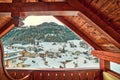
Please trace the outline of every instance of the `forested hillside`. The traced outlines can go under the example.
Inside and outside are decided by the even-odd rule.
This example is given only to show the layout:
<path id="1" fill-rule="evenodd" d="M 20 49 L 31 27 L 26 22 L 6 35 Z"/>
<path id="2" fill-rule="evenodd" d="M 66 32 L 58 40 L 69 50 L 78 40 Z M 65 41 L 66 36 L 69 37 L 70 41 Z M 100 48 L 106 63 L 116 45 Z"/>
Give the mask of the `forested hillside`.
<path id="1" fill-rule="evenodd" d="M 65 26 L 56 24 L 57 23 L 52 22 L 48 23 L 46 22 L 37 26 L 24 27 L 20 28 L 15 28 L 8 33 L 7 35 L 2 38 L 3 44 L 8 44 L 6 45 L 10 44 L 9 45 L 17 43 L 23 44 L 27 44 L 29 43 L 34 44 L 35 39 L 44 41 L 45 42 L 66 42 L 68 40 L 79 39 L 76 35 L 67 28 Z"/>

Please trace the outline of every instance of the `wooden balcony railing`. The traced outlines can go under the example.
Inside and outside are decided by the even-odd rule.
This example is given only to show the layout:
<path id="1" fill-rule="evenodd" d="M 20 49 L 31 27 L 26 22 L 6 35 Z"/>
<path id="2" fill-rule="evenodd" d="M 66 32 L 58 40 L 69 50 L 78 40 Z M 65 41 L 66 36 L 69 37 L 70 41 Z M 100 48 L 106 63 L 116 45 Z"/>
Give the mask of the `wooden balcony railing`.
<path id="1" fill-rule="evenodd" d="M 8 72 L 10 76 L 16 79 L 19 79 L 29 74 L 31 75 L 27 78 L 24 80 L 104 80 L 101 78 L 103 78 L 102 74 L 102 70 L 98 69 L 90 69 L 86 70 L 82 69 L 84 70 L 74 69 L 51 69 L 37 70 L 31 70 L 17 69 L 7 69 Z"/>

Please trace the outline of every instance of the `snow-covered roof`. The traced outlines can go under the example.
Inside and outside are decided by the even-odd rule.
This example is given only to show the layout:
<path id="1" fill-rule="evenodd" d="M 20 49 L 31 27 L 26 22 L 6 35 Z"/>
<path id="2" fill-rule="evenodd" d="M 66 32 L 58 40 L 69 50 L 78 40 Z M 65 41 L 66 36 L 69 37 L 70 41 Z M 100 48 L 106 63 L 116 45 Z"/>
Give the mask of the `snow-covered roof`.
<path id="1" fill-rule="evenodd" d="M 35 51 L 32 50 L 30 51 L 27 52 L 34 53 L 35 53 Z"/>
<path id="2" fill-rule="evenodd" d="M 20 57 L 21 56 L 23 56 L 21 54 L 17 54 L 17 55 L 5 58 L 4 59 L 4 60 L 8 60 Z"/>
<path id="3" fill-rule="evenodd" d="M 33 58 L 26 58 L 28 59 L 24 61 L 23 64 L 24 65 L 31 65 L 28 67 L 33 68 L 47 68 L 49 67 L 45 65 L 43 59 L 40 57 L 37 57 Z"/>
<path id="4" fill-rule="evenodd" d="M 11 46 L 18 47 L 26 47 L 24 48 L 29 47 L 33 47 L 35 45 L 31 44 L 24 44 L 26 45 L 18 44 L 14 44 Z"/>
<path id="5" fill-rule="evenodd" d="M 55 45 L 52 44 L 55 42 L 49 42 L 51 43 L 47 42 L 43 42 L 39 45 L 42 45 L 44 51 L 54 52 L 58 52 L 61 47 L 62 49 L 62 45 L 58 44 L 58 43 Z"/>
<path id="6" fill-rule="evenodd" d="M 19 47 L 23 47 L 23 45 L 21 44 L 14 44 L 11 46 Z"/>
<path id="7" fill-rule="evenodd" d="M 27 45 L 24 45 L 22 46 L 27 48 L 28 47 L 34 47 L 34 45 L 32 44 L 25 44 Z"/>
<path id="8" fill-rule="evenodd" d="M 45 54 L 45 51 L 40 51 L 37 53 L 41 54 Z"/>
<path id="9" fill-rule="evenodd" d="M 69 43 L 69 42 L 74 44 L 77 45 L 81 42 L 83 42 L 83 40 L 70 40 L 66 41 Z"/>
<path id="10" fill-rule="evenodd" d="M 24 61 L 17 59 L 16 62 L 16 64 L 22 63 Z"/>
<path id="11" fill-rule="evenodd" d="M 9 53 L 7 54 L 14 53 L 18 53 L 24 50 L 22 49 L 13 49 L 9 48 L 9 49 L 5 47 L 4 48 L 4 54 Z"/>
<path id="12" fill-rule="evenodd" d="M 46 61 L 48 61 L 48 66 L 51 68 L 59 68 L 61 65 L 63 68 L 63 64 L 58 61 L 58 59 L 53 58 L 55 59 L 53 59 L 46 57 Z"/>
<path id="13" fill-rule="evenodd" d="M 86 52 L 87 50 L 87 49 L 80 47 L 76 47 L 72 48 L 68 46 L 64 48 L 66 49 L 65 50 L 73 52 L 79 51 L 82 52 Z"/>
<path id="14" fill-rule="evenodd" d="M 72 42 L 77 43 L 83 41 L 82 39 L 80 40 L 69 40 L 66 42 Z"/>

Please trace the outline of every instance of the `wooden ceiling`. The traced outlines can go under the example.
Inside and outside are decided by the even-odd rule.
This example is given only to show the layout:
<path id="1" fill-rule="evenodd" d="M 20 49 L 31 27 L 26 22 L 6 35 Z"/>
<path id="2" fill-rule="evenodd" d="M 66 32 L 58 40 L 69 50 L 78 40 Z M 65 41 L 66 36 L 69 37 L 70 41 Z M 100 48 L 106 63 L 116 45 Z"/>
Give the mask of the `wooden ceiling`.
<path id="1" fill-rule="evenodd" d="M 57 16 L 53 14 L 55 17 L 65 24 L 74 31 L 91 45 L 96 49 L 106 51 L 115 52 L 120 53 L 120 0 L 12 0 L 14 1 L 8 0 L 0 0 L 0 7 L 5 7 L 0 9 L 0 13 L 3 12 L 10 12 L 12 17 L 16 19 L 17 16 L 17 19 L 20 15 L 20 17 L 27 16 L 25 12 L 30 12 L 32 13 L 30 14 L 35 14 L 31 12 L 38 11 L 37 15 L 42 14 L 39 12 L 43 11 L 45 14 L 45 10 L 46 11 L 59 11 L 55 13 L 60 15 L 60 16 Z M 60 12 L 61 12 L 65 11 L 76 12 L 78 11 L 77 15 L 72 16 L 68 15 L 62 15 L 61 17 Z M 17 20 L 15 20 L 11 22 L 17 24 L 19 22 L 14 22 Z M 3 18 L 0 18 L 0 20 L 3 20 Z M 0 29 L 1 33 L 3 30 L 1 32 L 1 26 Z M 2 27 L 3 25 L 0 24 Z M 14 3 L 9 3 L 12 2 Z M 48 13 L 50 12 L 46 12 Z M 6 27 L 5 25 L 4 27 Z"/>
<path id="2" fill-rule="evenodd" d="M 94 9 L 94 12 L 102 18 L 103 18 L 106 23 L 111 25 L 112 28 L 119 33 L 120 33 L 120 0 L 95 0 L 89 1 L 91 0 L 84 0 L 86 1 L 81 3 L 83 3 L 92 9 Z"/>

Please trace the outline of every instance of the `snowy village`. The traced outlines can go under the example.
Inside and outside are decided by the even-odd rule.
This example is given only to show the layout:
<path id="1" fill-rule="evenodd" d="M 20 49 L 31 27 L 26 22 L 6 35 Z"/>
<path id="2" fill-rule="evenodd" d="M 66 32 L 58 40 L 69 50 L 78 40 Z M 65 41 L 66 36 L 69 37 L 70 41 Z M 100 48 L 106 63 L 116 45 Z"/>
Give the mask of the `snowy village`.
<path id="1" fill-rule="evenodd" d="M 44 22 L 40 24 L 33 26 L 24 26 L 20 28 L 15 28 L 10 32 L 2 39 L 4 47 L 4 63 L 7 69 L 8 68 L 89 68 L 99 68 L 99 59 L 91 55 L 91 50 L 94 50 L 94 48 L 92 47 L 81 38 L 79 37 L 64 25 L 53 22 Z M 56 19 L 55 20 L 56 22 Z"/>
<path id="2" fill-rule="evenodd" d="M 18 44 L 14 44 L 10 46 L 4 46 L 4 56 L 5 66 L 8 68 L 76 68 L 98 67 L 99 65 L 99 63 L 98 58 L 93 57 L 91 54 L 91 50 L 93 50 L 93 48 L 91 47 L 82 40 L 70 40 L 66 42 L 43 42 L 39 40 L 35 40 L 35 44 L 30 44 L 24 45 Z"/>

